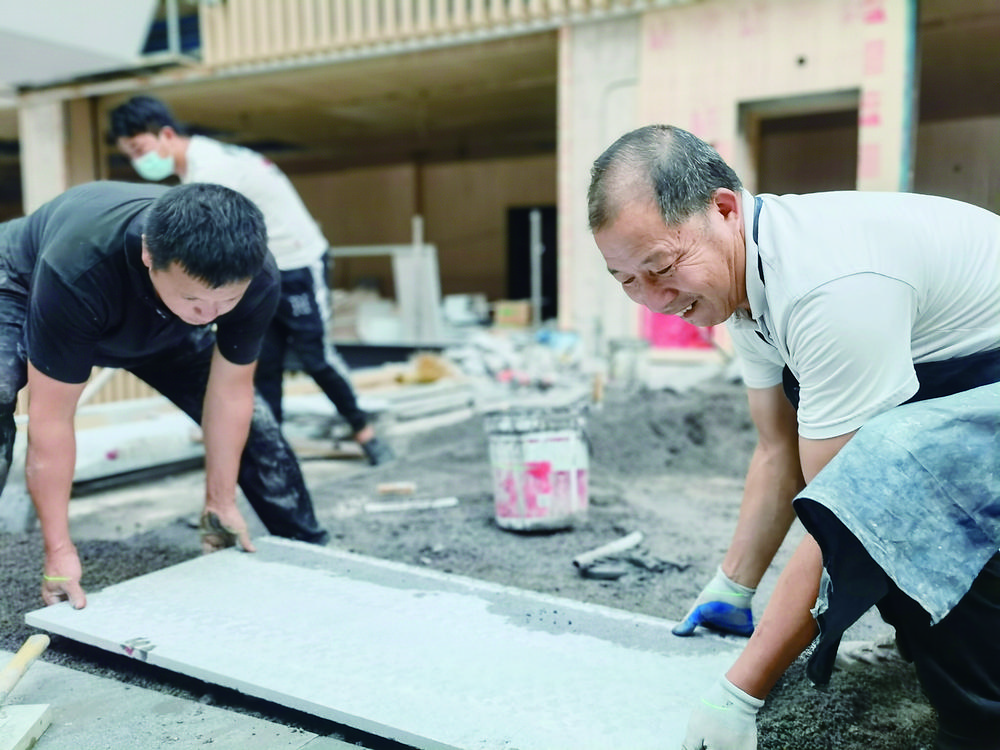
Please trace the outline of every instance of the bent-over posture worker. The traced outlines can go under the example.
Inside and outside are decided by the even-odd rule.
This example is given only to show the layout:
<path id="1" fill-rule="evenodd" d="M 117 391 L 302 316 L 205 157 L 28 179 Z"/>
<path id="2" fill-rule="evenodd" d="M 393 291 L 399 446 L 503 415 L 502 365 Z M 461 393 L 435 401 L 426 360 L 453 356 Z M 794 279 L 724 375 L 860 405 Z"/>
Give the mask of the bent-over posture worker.
<path id="1" fill-rule="evenodd" d="M 323 545 L 329 534 L 319 526 L 296 459 L 266 403 L 254 396 L 253 369 L 266 328 L 279 299 L 279 273 L 267 249 L 264 221 L 257 207 L 241 194 L 219 185 L 193 184 L 172 188 L 128 183 L 96 182 L 72 188 L 26 216 L 0 225 L 0 445 L 4 458 L 0 487 L 7 480 L 15 434 L 14 413 L 18 391 L 27 383 L 30 391 L 26 467 L 27 487 L 40 519 L 45 551 L 42 597 L 47 605 L 66 598 L 77 608 L 85 606 L 81 564 L 70 534 L 68 509 L 75 465 L 74 417 L 78 400 L 93 366 L 125 368 L 160 392 L 200 424 L 204 433 L 206 484 L 201 526 L 204 551 L 238 543 L 247 552 L 254 549 L 236 501 L 237 482 L 269 533 Z"/>
<path id="2" fill-rule="evenodd" d="M 182 183 L 203 182 L 222 184 L 245 195 L 261 209 L 267 228 L 269 248 L 276 259 L 281 276 L 281 299 L 265 338 L 255 375 L 256 387 L 281 423 L 283 418 L 282 390 L 286 351 L 292 350 L 305 372 L 315 381 L 346 421 L 370 464 L 383 464 L 393 459 L 392 448 L 376 437 L 368 416 L 359 406 L 355 394 L 326 335 L 328 303 L 325 262 L 328 244 L 291 182 L 275 164 L 254 151 L 197 135 L 187 136 L 164 103 L 149 96 L 135 96 L 111 111 L 111 129 L 121 151 L 131 159 L 133 167 L 142 178 L 156 182 L 176 174 Z"/>
<path id="3" fill-rule="evenodd" d="M 901 652 L 915 662 L 920 680 L 940 718 L 939 748 L 1000 748 L 1000 640 L 978 634 L 1000 632 L 1000 494 L 996 426 L 1000 418 L 1000 369 L 1000 218 L 986 210 L 943 198 L 910 194 L 839 192 L 805 195 L 751 195 L 713 148 L 684 130 L 667 126 L 649 126 L 624 135 L 595 161 L 589 196 L 589 222 L 608 269 L 633 301 L 704 327 L 727 322 L 742 368 L 759 441 L 750 463 L 736 531 L 720 569 L 680 628 L 682 634 L 701 624 L 752 634 L 742 655 L 690 720 L 686 749 L 743 750 L 756 747 L 755 715 L 779 676 L 816 636 L 812 614 L 824 568 L 837 596 L 824 596 L 817 609 L 826 630 L 810 674 L 821 681 L 828 677 L 842 628 L 873 604 L 895 628 Z M 749 598 L 789 528 L 797 509 L 809 531 L 788 564 L 756 630 L 749 617 Z M 931 433 L 950 462 L 926 461 L 918 478 L 908 457 L 926 456 Z M 851 600 L 868 602 L 860 612 L 851 612 Z M 849 450 L 820 474 L 846 444 Z M 859 549 L 872 561 L 862 567 Z"/>

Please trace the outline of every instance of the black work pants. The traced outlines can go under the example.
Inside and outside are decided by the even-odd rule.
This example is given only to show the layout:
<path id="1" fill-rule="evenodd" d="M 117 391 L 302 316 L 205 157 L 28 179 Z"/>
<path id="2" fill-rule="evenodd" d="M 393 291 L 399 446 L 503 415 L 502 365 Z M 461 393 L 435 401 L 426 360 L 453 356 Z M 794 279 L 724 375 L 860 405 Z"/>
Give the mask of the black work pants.
<path id="1" fill-rule="evenodd" d="M 292 352 L 305 373 L 311 377 L 330 400 L 355 433 L 361 431 L 368 423 L 368 415 L 360 409 L 352 386 L 335 365 L 325 330 L 325 318 L 321 306 L 321 293 L 325 291 L 325 282 L 318 278 L 317 268 L 310 267 L 281 271 L 281 295 L 278 307 L 266 334 L 255 376 L 255 383 L 259 392 L 268 404 L 280 424 L 283 420 L 282 387 L 287 352 Z"/>
<path id="2" fill-rule="evenodd" d="M 884 620 L 895 627 L 897 643 L 904 657 L 913 662 L 923 690 L 939 715 L 938 750 L 1000 750 L 1000 554 L 993 557 L 980 573 L 972 587 L 946 617 L 932 627 L 929 614 L 914 600 L 902 592 L 875 562 L 854 535 L 827 509 L 810 501 L 796 508 L 801 520 L 823 549 L 825 565 L 833 583 L 826 629 L 836 633 L 829 643 L 835 647 L 842 632 L 871 606 L 876 606 Z M 950 360 L 914 365 L 920 389 L 908 402 L 939 398 L 1000 381 L 1000 349 Z M 812 660 L 826 662 L 826 666 L 817 670 L 824 682 L 833 661 L 829 647 L 821 641 Z M 798 405 L 798 383 L 785 367 L 784 390 L 794 407 Z M 816 659 L 825 650 L 825 658 Z"/>
<path id="3" fill-rule="evenodd" d="M 988 562 L 964 597 L 939 623 L 931 626 L 928 614 L 912 599 L 890 582 L 890 591 L 877 605 L 884 620 L 895 627 L 897 644 L 902 654 L 913 662 L 923 690 L 938 713 L 939 725 L 936 749 L 941 750 L 1000 750 L 1000 554 Z"/>
<path id="4" fill-rule="evenodd" d="M 241 459 L 238 482 L 248 501 L 267 529 L 273 535 L 321 544 L 329 539 L 328 533 L 320 527 L 297 460 L 265 402 L 257 396 L 248 438 Z M 199 424 L 214 346 L 214 336 L 209 329 L 192 329 L 191 334 L 181 345 L 147 358 L 126 368 L 170 400 Z M 25 299 L 0 293 L 0 458 L 0 491 L 7 481 L 16 432 L 14 418 L 17 394 L 27 381 L 27 358 L 23 332 L 26 315 Z"/>
<path id="5" fill-rule="evenodd" d="M 284 437 L 278 423 L 264 400 L 257 393 L 248 438 L 241 459 L 238 477 L 238 483 L 251 506 L 270 533 L 277 536 L 322 544 L 329 540 L 329 534 L 319 526 L 296 456 Z M 127 369 L 166 397 L 197 422 L 201 423 L 202 407 L 213 353 L 214 336 L 207 331 L 196 331 L 185 345 L 148 359 Z"/>

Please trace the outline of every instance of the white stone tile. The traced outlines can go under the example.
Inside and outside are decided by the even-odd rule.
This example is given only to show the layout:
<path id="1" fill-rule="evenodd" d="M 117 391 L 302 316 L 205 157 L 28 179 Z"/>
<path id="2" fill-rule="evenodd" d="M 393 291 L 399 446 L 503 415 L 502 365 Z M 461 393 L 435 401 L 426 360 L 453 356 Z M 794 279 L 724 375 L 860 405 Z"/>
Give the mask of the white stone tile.
<path id="1" fill-rule="evenodd" d="M 537 594 L 280 539 L 258 539 L 258 554 L 246 554 L 231 550 L 203 557 L 92 593 L 84 611 L 60 605 L 28 613 L 28 624 L 421 748 L 577 750 L 633 750 L 680 747 L 690 706 L 729 666 L 745 641 L 708 636 L 684 639 L 671 635 L 669 621 Z"/>

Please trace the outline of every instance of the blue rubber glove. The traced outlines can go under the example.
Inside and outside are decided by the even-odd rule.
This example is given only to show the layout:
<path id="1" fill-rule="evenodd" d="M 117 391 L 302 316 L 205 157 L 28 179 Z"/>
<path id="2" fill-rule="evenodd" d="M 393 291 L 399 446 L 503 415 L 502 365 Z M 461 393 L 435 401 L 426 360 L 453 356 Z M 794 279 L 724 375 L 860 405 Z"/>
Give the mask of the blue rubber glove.
<path id="1" fill-rule="evenodd" d="M 723 677 L 702 699 L 690 717 L 682 750 L 757 750 L 756 716 L 764 701 L 749 695 Z"/>
<path id="2" fill-rule="evenodd" d="M 699 625 L 722 632 L 750 637 L 754 629 L 751 607 L 751 602 L 755 589 L 743 586 L 732 581 L 723 573 L 720 567 L 712 580 L 703 590 L 682 622 L 675 626 L 672 631 L 677 636 L 691 636 Z"/>

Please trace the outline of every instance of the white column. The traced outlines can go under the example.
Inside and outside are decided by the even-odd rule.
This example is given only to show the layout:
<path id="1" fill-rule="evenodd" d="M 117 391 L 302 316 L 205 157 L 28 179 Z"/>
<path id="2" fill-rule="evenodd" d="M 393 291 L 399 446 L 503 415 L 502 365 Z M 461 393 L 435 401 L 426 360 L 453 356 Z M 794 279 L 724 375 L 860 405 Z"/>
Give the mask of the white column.
<path id="1" fill-rule="evenodd" d="M 69 186 L 69 173 L 66 155 L 66 135 L 64 103 L 60 100 L 34 100 L 30 97 L 22 97 L 18 107 L 21 174 L 24 211 L 29 213 L 50 199 L 65 191 Z"/>

